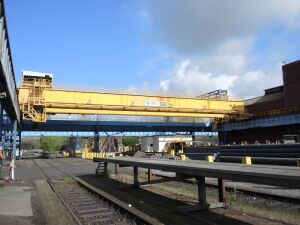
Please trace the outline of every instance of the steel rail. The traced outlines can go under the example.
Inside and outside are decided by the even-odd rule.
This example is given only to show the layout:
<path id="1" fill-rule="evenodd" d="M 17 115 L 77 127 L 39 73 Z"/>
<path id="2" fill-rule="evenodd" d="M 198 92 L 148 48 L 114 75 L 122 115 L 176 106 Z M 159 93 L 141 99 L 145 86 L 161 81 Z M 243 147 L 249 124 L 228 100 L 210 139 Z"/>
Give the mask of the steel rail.
<path id="1" fill-rule="evenodd" d="M 50 177 L 46 174 L 45 170 L 39 165 L 38 164 L 36 161 L 37 160 L 34 160 L 34 164 L 40 169 L 47 180 L 47 181 L 49 184 L 51 188 L 54 192 L 59 198 L 72 216 L 74 218 L 78 225 L 83 225 L 79 219 L 74 213 L 67 203 L 66 203 L 62 197 L 58 192 L 54 186 L 52 182 Z"/>
<path id="2" fill-rule="evenodd" d="M 137 209 L 131 207 L 127 204 L 114 197 L 103 191 L 89 184 L 85 181 L 76 176 L 72 175 L 61 169 L 49 162 L 45 160 L 41 160 L 56 169 L 67 176 L 73 179 L 83 187 L 94 193 L 100 197 L 100 198 L 104 199 L 109 202 L 121 209 L 125 212 L 128 213 L 134 218 L 141 222 L 137 224 L 157 225 L 163 225 L 159 221 L 142 212 Z M 72 211 L 72 215 L 74 214 Z M 82 224 L 80 221 L 79 222 Z"/>

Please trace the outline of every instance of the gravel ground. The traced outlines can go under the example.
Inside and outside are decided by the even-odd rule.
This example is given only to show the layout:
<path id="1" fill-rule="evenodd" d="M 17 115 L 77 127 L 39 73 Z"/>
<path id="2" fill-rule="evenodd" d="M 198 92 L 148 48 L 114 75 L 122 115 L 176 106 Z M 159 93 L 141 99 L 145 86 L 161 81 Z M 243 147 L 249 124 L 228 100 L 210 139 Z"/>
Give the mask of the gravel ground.
<path id="1" fill-rule="evenodd" d="M 239 224 L 244 225 L 255 224 L 270 225 L 295 224 L 300 224 L 300 216 L 299 205 L 276 201 L 269 199 L 265 199 L 254 196 L 244 195 L 235 191 L 229 193 L 228 198 L 229 208 L 225 209 L 217 209 L 185 215 L 177 211 L 177 207 L 189 204 L 193 204 L 197 202 L 197 192 L 196 185 L 191 183 L 176 182 L 174 181 L 147 186 L 137 189 L 132 187 L 132 168 L 120 168 L 121 174 L 110 178 L 97 178 L 94 176 L 95 168 L 95 163 L 88 160 L 76 159 L 55 159 L 50 162 L 64 171 L 78 176 L 97 187 L 103 190 L 149 215 L 156 218 L 165 224 L 177 225 L 186 224 Z M 19 161 L 17 165 L 17 176 L 24 178 L 26 182 L 32 182 L 36 192 L 35 200 L 36 204 L 33 208 L 40 208 L 40 219 L 31 220 L 29 224 L 42 224 L 46 220 L 48 224 L 74 224 L 73 218 L 68 213 L 62 204 L 57 198 L 43 178 L 39 170 L 32 162 L 32 160 L 24 160 L 23 162 Z M 207 196 L 208 202 L 217 202 L 217 193 L 215 188 L 207 188 Z M 140 173 L 139 178 L 141 182 L 146 179 L 145 170 L 139 170 Z M 110 165 L 110 172 L 113 173 L 114 169 L 114 165 Z M 53 171 L 53 176 L 61 176 Z M 0 216 L 0 224 L 3 221 Z"/>
<path id="2" fill-rule="evenodd" d="M 41 201 L 41 207 L 46 219 L 48 225 L 73 225 L 77 223 L 70 214 L 64 205 L 58 197 L 52 190 L 48 183 L 45 179 L 41 180 L 37 180 L 34 182 L 36 190 L 38 194 Z"/>

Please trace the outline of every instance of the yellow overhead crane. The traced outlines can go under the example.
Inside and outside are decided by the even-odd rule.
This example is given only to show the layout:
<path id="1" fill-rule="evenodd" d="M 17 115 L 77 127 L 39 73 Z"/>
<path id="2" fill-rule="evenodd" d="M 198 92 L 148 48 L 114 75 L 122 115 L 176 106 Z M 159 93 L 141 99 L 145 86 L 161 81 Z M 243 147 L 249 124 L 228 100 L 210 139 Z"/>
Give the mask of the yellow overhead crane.
<path id="1" fill-rule="evenodd" d="M 21 85 L 19 88 L 19 98 L 23 119 L 29 119 L 35 122 L 45 122 L 48 114 L 95 114 L 118 115 L 153 116 L 195 117 L 210 118 L 223 118 L 227 115 L 234 115 L 244 113 L 244 105 L 243 101 L 234 101 L 226 99 L 196 98 L 173 97 L 165 96 L 131 94 L 109 93 L 85 91 L 63 90 L 53 89 L 53 82 L 52 84 L 53 75 L 28 71 L 23 71 L 23 77 Z"/>

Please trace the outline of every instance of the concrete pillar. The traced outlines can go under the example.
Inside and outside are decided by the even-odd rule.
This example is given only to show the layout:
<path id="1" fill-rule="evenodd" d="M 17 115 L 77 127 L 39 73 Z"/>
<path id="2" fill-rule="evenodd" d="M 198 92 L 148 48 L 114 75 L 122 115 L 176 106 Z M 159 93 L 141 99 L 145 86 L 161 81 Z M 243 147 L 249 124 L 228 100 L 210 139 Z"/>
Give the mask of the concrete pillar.
<path id="1" fill-rule="evenodd" d="M 198 204 L 203 207 L 206 207 L 207 205 L 206 196 L 206 192 L 205 177 L 201 176 L 196 178 L 198 186 Z"/>
<path id="2" fill-rule="evenodd" d="M 219 202 L 226 202 L 226 196 L 225 183 L 224 179 L 218 178 L 218 186 L 219 198 Z"/>

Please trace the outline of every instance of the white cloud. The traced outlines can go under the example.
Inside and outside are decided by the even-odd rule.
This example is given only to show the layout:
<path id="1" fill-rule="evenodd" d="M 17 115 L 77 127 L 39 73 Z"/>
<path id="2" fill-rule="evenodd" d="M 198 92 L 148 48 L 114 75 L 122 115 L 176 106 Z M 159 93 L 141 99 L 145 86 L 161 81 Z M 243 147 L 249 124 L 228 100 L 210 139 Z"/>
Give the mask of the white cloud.
<path id="1" fill-rule="evenodd" d="M 195 96 L 207 92 L 218 89 L 226 89 L 234 96 L 242 98 L 256 96 L 263 93 L 264 89 L 282 84 L 282 77 L 281 68 L 278 63 L 288 54 L 280 43 L 275 46 L 270 45 L 268 51 L 257 49 L 255 45 L 260 33 L 265 29 L 275 27 L 281 27 L 283 33 L 300 27 L 300 0 L 253 0 L 249 1 L 233 0 L 222 1 L 218 0 L 163 0 L 147 0 L 147 18 L 151 26 L 150 35 L 157 34 L 156 41 L 159 37 L 163 46 L 168 45 L 171 51 L 176 51 L 179 58 L 173 67 L 162 74 L 159 86 L 162 91 L 170 93 L 183 93 Z M 267 58 L 272 58 L 272 61 L 268 61 L 268 65 L 264 65 L 264 70 L 255 64 L 258 57 L 263 61 Z M 275 50 L 271 51 L 273 46 Z"/>
<path id="2" fill-rule="evenodd" d="M 204 53 L 209 49 L 217 47 L 228 39 L 237 38 L 242 38 L 247 37 L 258 30 L 268 26 L 280 23 L 289 25 L 295 27 L 299 22 L 300 5 L 299 0 L 250 0 L 252 1 L 230 0 L 223 1 L 217 0 L 163 0 L 148 0 L 148 8 L 149 18 L 152 23 L 154 31 L 158 31 L 163 39 L 169 46 L 178 50 L 179 52 L 187 54 L 194 53 L 198 54 Z"/>
<path id="3" fill-rule="evenodd" d="M 260 70 L 249 71 L 238 75 L 233 73 L 209 72 L 210 71 L 214 71 L 214 68 L 202 68 L 200 65 L 205 63 L 194 62 L 186 59 L 179 62 L 173 70 L 168 72 L 173 75 L 168 79 L 160 81 L 160 87 L 164 92 L 171 93 L 187 93 L 185 94 L 196 96 L 213 90 L 222 89 L 228 90 L 230 95 L 235 98 L 247 98 L 256 96 L 259 94 L 263 95 L 263 90 L 272 87 L 282 84 L 280 66 L 277 66 L 275 70 L 269 73 L 266 73 Z"/>
<path id="4" fill-rule="evenodd" d="M 236 78 L 233 74 L 233 76 L 225 74 L 214 74 L 210 72 L 205 72 L 200 69 L 197 63 L 195 64 L 188 60 L 182 60 L 177 66 L 173 72 L 174 74 L 171 79 L 164 80 L 160 82 L 160 86 L 164 92 L 186 93 L 190 95 L 194 95 L 194 96 L 208 92 L 214 89 L 227 89 Z"/>

